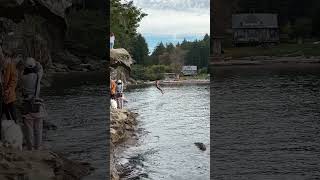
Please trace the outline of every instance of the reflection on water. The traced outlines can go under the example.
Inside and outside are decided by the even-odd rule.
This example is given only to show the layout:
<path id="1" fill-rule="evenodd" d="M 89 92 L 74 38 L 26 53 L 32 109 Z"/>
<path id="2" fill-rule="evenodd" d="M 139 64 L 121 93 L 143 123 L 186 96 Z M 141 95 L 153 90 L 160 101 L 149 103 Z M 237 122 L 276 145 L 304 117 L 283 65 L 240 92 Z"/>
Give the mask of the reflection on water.
<path id="1" fill-rule="evenodd" d="M 212 112 L 211 127 L 212 133 L 212 145 L 211 152 L 213 164 L 212 171 L 213 179 L 233 179 L 237 180 L 248 179 L 277 179 L 281 180 L 286 179 L 318 179 L 320 176 L 320 133 L 320 66 L 311 65 L 309 66 L 291 67 L 287 66 L 279 67 L 261 67 L 217 68 L 213 73 L 213 82 L 211 86 Z"/>
<path id="2" fill-rule="evenodd" d="M 140 88 L 125 93 L 128 100 L 128 108 L 133 110 L 139 114 L 138 121 L 139 119 L 140 136 L 136 146 L 131 147 L 121 154 L 123 163 L 129 162 L 134 171 L 125 178 L 128 179 L 134 179 L 138 177 L 142 179 L 189 180 L 205 180 L 209 179 L 209 163 L 210 159 L 209 138 L 209 117 L 210 113 L 209 108 L 209 85 L 203 86 L 180 86 L 164 87 L 164 96 L 154 87 Z M 207 145 L 208 150 L 204 152 L 200 151 L 194 144 L 194 142 L 202 142 Z"/>
<path id="3" fill-rule="evenodd" d="M 96 169 L 91 176 L 84 178 L 90 180 L 97 180 L 106 179 L 107 175 L 107 158 L 106 154 L 107 150 L 107 133 L 106 129 L 107 125 L 106 102 L 106 93 L 105 76 L 102 74 L 83 74 L 71 74 L 56 76 L 52 87 L 43 89 L 42 96 L 45 99 L 50 121 L 59 127 L 56 131 L 49 131 L 46 138 L 53 151 L 60 152 L 71 159 L 90 163 Z"/>

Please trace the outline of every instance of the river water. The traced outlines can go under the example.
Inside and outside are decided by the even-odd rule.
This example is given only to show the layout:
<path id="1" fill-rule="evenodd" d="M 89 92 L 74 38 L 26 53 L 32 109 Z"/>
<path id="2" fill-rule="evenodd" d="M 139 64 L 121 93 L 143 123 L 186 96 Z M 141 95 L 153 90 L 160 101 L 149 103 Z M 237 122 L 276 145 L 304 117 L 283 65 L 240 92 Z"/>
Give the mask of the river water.
<path id="1" fill-rule="evenodd" d="M 212 117 L 211 121 L 212 141 L 211 153 L 212 157 L 212 178 L 217 180 L 224 179 L 236 180 L 249 179 L 287 180 L 320 179 L 320 173 L 320 65 L 299 65 L 287 66 L 267 67 L 232 67 L 218 68 L 214 69 L 211 90 L 211 102 Z"/>
<path id="2" fill-rule="evenodd" d="M 163 96 L 154 86 L 150 87 L 133 89 L 125 93 L 128 102 L 127 107 L 133 111 L 139 113 L 138 120 L 139 122 L 138 139 L 134 146 L 131 146 L 121 153 L 120 159 L 123 164 L 127 164 L 131 170 L 123 179 L 182 180 L 205 180 L 209 179 L 210 172 L 210 128 L 209 123 L 210 109 L 210 89 L 209 85 L 187 85 L 185 86 L 169 86 L 163 87 L 165 93 Z M 207 147 L 207 151 L 203 152 L 194 145 L 195 142 L 203 142 Z"/>
<path id="3" fill-rule="evenodd" d="M 92 174 L 83 180 L 97 180 L 106 179 L 107 175 L 107 150 L 107 123 L 106 102 L 107 95 L 106 88 L 107 88 L 105 76 L 103 73 L 73 73 L 69 74 L 58 75 L 54 77 L 52 87 L 42 89 L 42 96 L 46 103 L 48 114 L 48 121 L 54 123 L 59 128 L 55 131 L 49 131 L 46 135 L 46 143 L 53 151 L 58 152 L 73 160 L 90 163 L 95 169 Z"/>

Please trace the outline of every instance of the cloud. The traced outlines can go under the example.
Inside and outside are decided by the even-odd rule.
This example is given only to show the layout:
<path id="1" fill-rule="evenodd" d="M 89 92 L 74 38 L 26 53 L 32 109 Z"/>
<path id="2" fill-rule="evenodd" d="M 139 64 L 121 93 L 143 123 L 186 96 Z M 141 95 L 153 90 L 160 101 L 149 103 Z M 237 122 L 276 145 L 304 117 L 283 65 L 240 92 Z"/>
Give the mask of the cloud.
<path id="1" fill-rule="evenodd" d="M 210 12 L 210 0 L 134 0 L 134 4 L 142 8 L 160 10 L 168 10 L 181 11 L 188 12 L 186 11 L 197 12 L 205 13 L 209 14 Z M 198 10 L 203 10 L 201 11 Z"/>
<path id="2" fill-rule="evenodd" d="M 143 34 L 157 34 L 155 35 L 164 34 L 178 35 L 187 34 L 204 34 L 210 32 L 210 0 L 133 0 L 134 4 L 138 7 L 142 9 L 142 11 L 148 14 L 148 16 L 144 17 L 139 26 L 138 31 Z"/>
<path id="3" fill-rule="evenodd" d="M 210 32 L 210 15 L 203 14 L 199 14 L 187 12 L 168 10 L 154 10 L 152 9 L 145 12 L 149 15 L 143 19 L 140 24 L 140 27 L 138 28 L 139 32 L 146 34 L 204 34 Z"/>

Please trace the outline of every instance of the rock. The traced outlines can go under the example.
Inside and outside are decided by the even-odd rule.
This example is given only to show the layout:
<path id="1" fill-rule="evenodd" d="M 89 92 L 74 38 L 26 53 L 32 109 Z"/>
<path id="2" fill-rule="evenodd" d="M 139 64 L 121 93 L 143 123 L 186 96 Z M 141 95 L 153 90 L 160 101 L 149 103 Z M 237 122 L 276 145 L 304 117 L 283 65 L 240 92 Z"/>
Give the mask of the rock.
<path id="1" fill-rule="evenodd" d="M 116 166 L 117 164 L 116 158 L 114 156 L 114 149 L 119 145 L 129 138 L 133 137 L 135 126 L 137 125 L 137 121 L 136 120 L 137 114 L 124 109 L 111 109 L 110 112 L 111 121 L 110 124 L 111 144 L 111 148 L 110 153 L 111 151 L 110 160 L 111 180 L 118 180 L 120 179 L 118 170 Z"/>
<path id="2" fill-rule="evenodd" d="M 72 161 L 65 158 L 55 153 L 48 151 L 17 151 L 0 146 L 0 152 L 2 160 L 0 160 L 0 179 L 20 179 L 17 177 L 23 177 L 23 179 L 37 180 L 38 179 L 45 180 L 60 179 L 77 180 L 89 175 L 90 171 L 90 165 Z"/>
<path id="3" fill-rule="evenodd" d="M 65 33 L 67 29 L 66 12 L 72 5 L 72 0 L 58 0 L 60 1 L 52 0 L 0 0 L 0 22 L 1 26 L 0 31 L 0 42 L 5 50 L 15 52 L 26 56 L 33 57 L 41 63 L 44 69 L 49 68 L 52 64 L 52 51 L 64 51 L 64 43 Z M 74 61 L 74 57 L 70 60 Z M 67 56 L 68 59 L 71 56 Z"/>
<path id="4" fill-rule="evenodd" d="M 206 147 L 203 143 L 199 142 L 196 142 L 194 143 L 200 150 L 205 151 L 206 151 Z"/>
<path id="5" fill-rule="evenodd" d="M 23 5 L 24 6 L 27 4 L 31 5 L 38 8 L 38 9 L 42 8 L 42 10 L 46 10 L 53 14 L 54 15 L 59 17 L 65 20 L 65 13 L 68 8 L 72 6 L 72 0 L 61 0 L 57 1 L 53 0 L 31 0 L 33 1 L 25 0 L 0 0 L 0 8 L 17 8 L 22 7 L 22 11 L 23 10 L 27 11 L 27 8 L 23 9 Z M 40 11 L 40 10 L 38 11 L 42 13 L 44 13 Z M 19 12 L 22 13 L 24 12 Z"/>
<path id="6" fill-rule="evenodd" d="M 77 66 L 77 65 L 81 64 L 81 60 L 76 56 L 67 51 L 61 51 L 53 53 L 53 57 L 52 58 L 55 63 L 63 64 L 69 67 L 69 68 L 73 66 Z"/>
<path id="7" fill-rule="evenodd" d="M 110 66 L 114 66 L 112 67 L 119 66 L 123 66 L 127 68 L 131 69 L 131 65 L 133 64 L 133 60 L 132 60 L 131 56 L 128 51 L 122 48 L 118 49 L 111 49 L 110 52 Z"/>
<path id="8" fill-rule="evenodd" d="M 124 49 L 111 49 L 110 52 L 110 77 L 113 79 L 121 79 L 124 83 L 125 87 L 126 86 L 131 82 L 129 81 L 130 77 L 131 66 L 133 63 L 133 61 L 129 53 Z"/>

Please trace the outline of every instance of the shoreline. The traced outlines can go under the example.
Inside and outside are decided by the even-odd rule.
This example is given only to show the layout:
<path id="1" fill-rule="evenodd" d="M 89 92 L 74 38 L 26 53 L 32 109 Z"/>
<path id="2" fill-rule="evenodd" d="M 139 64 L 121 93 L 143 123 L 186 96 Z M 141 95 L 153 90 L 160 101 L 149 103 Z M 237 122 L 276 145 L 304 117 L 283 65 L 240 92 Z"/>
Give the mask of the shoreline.
<path id="1" fill-rule="evenodd" d="M 111 139 L 110 146 L 110 172 L 111 180 L 120 180 L 121 176 L 125 175 L 126 171 L 126 168 L 120 164 L 118 160 L 116 155 L 120 153 L 126 148 L 131 145 L 135 144 L 137 137 L 136 132 L 137 134 L 137 123 L 138 125 L 137 118 L 138 114 L 130 111 L 131 110 L 125 109 L 110 109 L 110 132 L 111 136 L 110 141 Z"/>
<path id="2" fill-rule="evenodd" d="M 308 58 L 303 56 L 293 57 L 277 57 L 261 56 L 257 56 L 255 57 L 249 57 L 234 59 L 219 61 L 214 61 L 210 63 L 211 68 L 212 67 L 216 67 L 237 66 L 257 66 L 278 65 L 293 65 L 310 64 L 314 65 L 315 64 L 320 65 L 320 57 L 310 57 Z"/>

